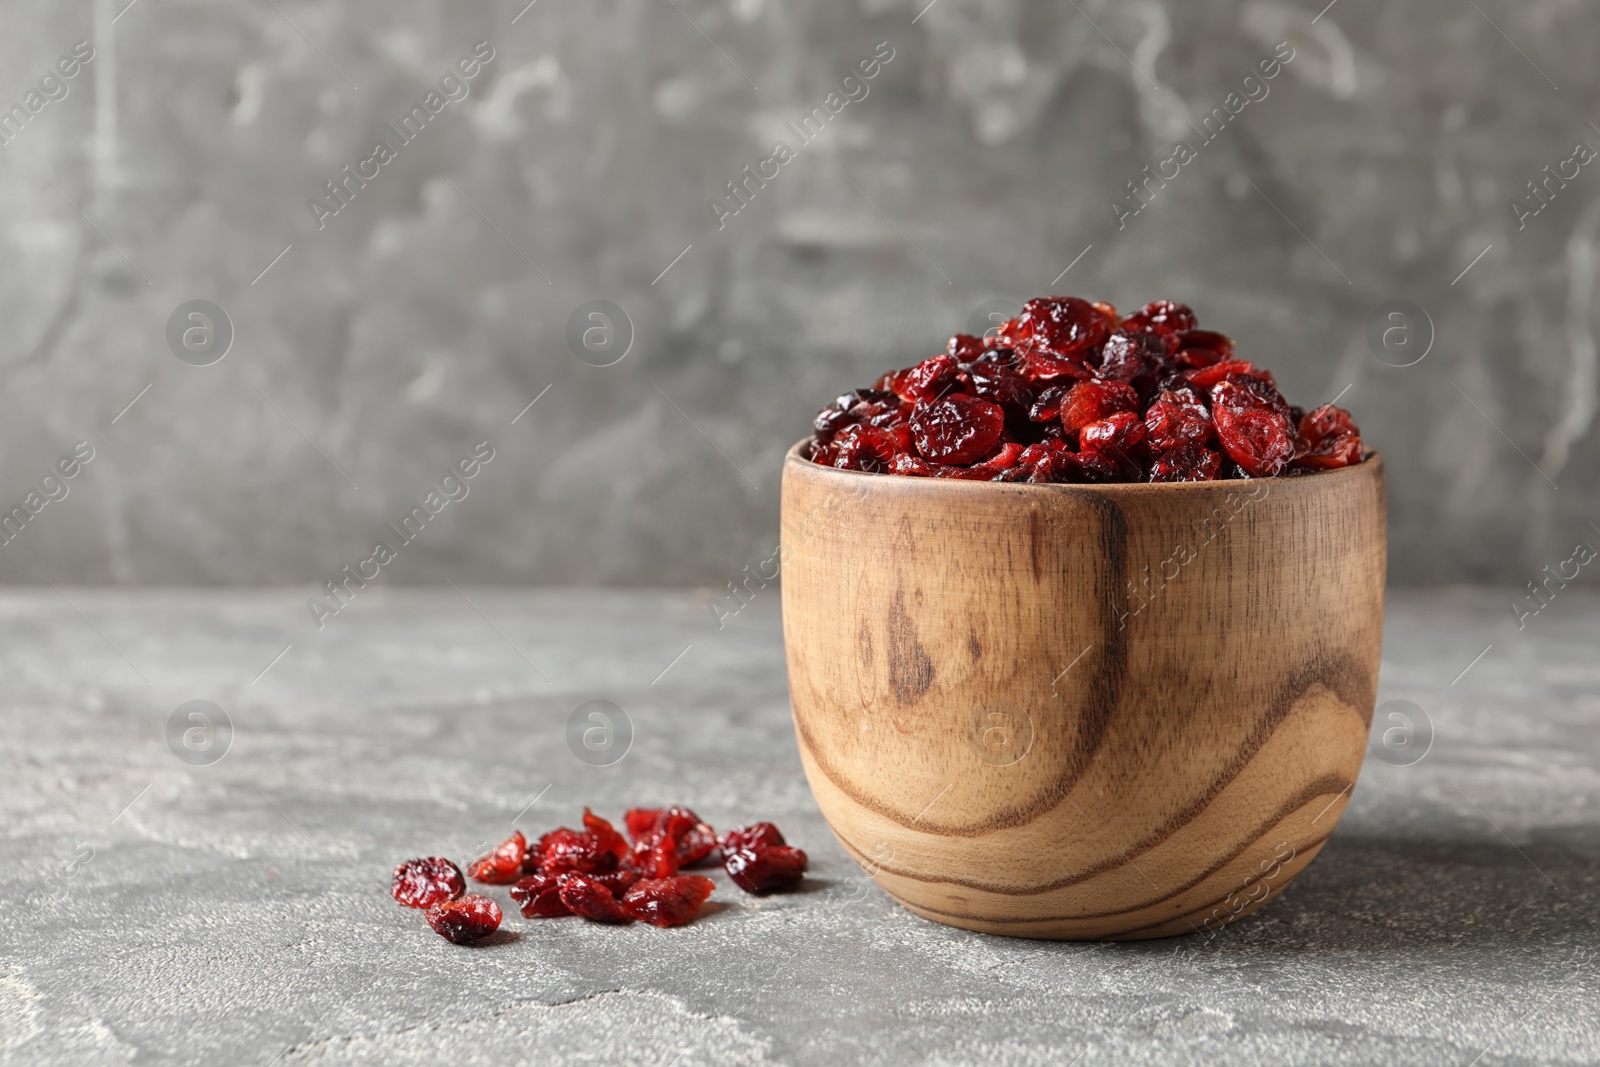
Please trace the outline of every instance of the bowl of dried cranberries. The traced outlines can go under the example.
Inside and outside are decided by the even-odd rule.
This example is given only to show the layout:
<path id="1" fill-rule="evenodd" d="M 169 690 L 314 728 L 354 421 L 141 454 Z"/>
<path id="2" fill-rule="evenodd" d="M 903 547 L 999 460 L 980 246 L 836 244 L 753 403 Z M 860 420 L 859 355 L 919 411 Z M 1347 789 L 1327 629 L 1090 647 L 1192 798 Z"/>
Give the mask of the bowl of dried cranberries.
<path id="1" fill-rule="evenodd" d="M 1270 376 L 1181 304 L 1155 302 L 1124 318 L 1110 305 L 1054 296 L 1032 301 L 988 338 L 955 335 L 943 353 L 835 400 L 784 460 L 782 503 L 782 594 L 791 697 L 802 760 L 820 808 L 845 846 L 892 897 L 923 917 L 989 933 L 1064 939 L 1143 939 L 1214 929 L 1262 906 L 1311 861 L 1335 826 L 1357 780 L 1374 705 L 1383 620 L 1385 489 L 1382 463 L 1342 408 L 1290 406 Z"/>

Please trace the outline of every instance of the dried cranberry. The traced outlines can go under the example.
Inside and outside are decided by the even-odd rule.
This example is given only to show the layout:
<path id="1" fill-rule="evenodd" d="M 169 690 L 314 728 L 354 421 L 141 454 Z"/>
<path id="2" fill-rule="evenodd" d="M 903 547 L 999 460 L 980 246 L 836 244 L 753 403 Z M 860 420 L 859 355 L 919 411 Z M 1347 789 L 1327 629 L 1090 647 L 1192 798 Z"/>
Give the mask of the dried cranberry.
<path id="1" fill-rule="evenodd" d="M 1187 388 L 1180 391 L 1162 391 L 1146 411 L 1147 443 L 1152 450 L 1162 452 L 1187 444 L 1201 445 L 1208 439 L 1212 431 L 1210 412 Z"/>
<path id="2" fill-rule="evenodd" d="M 640 881 L 633 886 L 622 899 L 622 907 L 633 917 L 644 922 L 664 928 L 685 924 L 699 912 L 714 890 L 714 883 L 706 877 L 690 875 Z"/>
<path id="3" fill-rule="evenodd" d="M 1314 470 L 1339 468 L 1360 463 L 1365 455 L 1359 435 L 1351 431 L 1327 436 L 1297 455 L 1293 462 L 1295 467 Z"/>
<path id="4" fill-rule="evenodd" d="M 1185 443 L 1165 452 L 1152 464 L 1149 481 L 1154 482 L 1189 482 L 1215 480 L 1220 469 L 1221 457 L 1218 453 L 1194 443 Z"/>
<path id="5" fill-rule="evenodd" d="M 572 913 L 594 921 L 618 923 L 627 923 L 634 920 L 621 906 L 610 889 L 602 883 L 580 873 L 565 873 L 558 878 L 558 895 L 560 900 Z"/>
<path id="6" fill-rule="evenodd" d="M 1059 421 L 1062 407 L 1071 388 L 1064 385 L 1053 385 L 1045 388 L 1039 394 L 1029 413 L 1030 420 L 1037 422 Z"/>
<path id="7" fill-rule="evenodd" d="M 594 875 L 615 871 L 629 852 L 627 841 L 606 820 L 598 818 L 585 807 L 584 818 L 586 831 L 579 832 L 564 827 L 546 834 L 536 844 L 539 871 L 550 875 L 572 872 Z"/>
<path id="8" fill-rule="evenodd" d="M 966 363 L 981 358 L 988 349 L 983 338 L 966 334 L 959 333 L 951 336 L 947 344 L 947 354 L 959 363 Z"/>
<path id="9" fill-rule="evenodd" d="M 890 434 L 880 428 L 856 424 L 847 427 L 836 436 L 832 443 L 835 450 L 834 467 L 842 469 L 879 472 L 885 464 L 895 453 L 894 441 Z"/>
<path id="10" fill-rule="evenodd" d="M 1102 316 L 1105 320 L 1109 331 L 1115 331 L 1120 328 L 1121 318 L 1115 306 L 1107 302 L 1096 301 L 1091 304 Z"/>
<path id="11" fill-rule="evenodd" d="M 517 904 L 523 916 L 528 918 L 564 916 L 572 913 L 559 897 L 559 877 L 540 873 L 523 878 L 513 885 L 509 891 L 512 900 Z"/>
<path id="12" fill-rule="evenodd" d="M 469 865 L 467 873 L 474 880 L 488 884 L 505 885 L 516 881 L 521 875 L 523 864 L 527 854 L 526 839 L 520 830 L 515 832 L 492 852 Z"/>
<path id="13" fill-rule="evenodd" d="M 1044 351 L 1056 356 L 1075 358 L 1081 363 L 1088 351 L 1102 345 L 1110 332 L 1106 317 L 1093 304 L 1075 297 L 1046 297 L 1031 300 L 1024 304 L 1020 318 L 1021 334 L 1028 343 L 1026 347 L 1033 351 Z"/>
<path id="14" fill-rule="evenodd" d="M 1146 436 L 1147 430 L 1145 424 L 1138 414 L 1132 411 L 1120 411 L 1084 426 L 1079 433 L 1081 449 L 1109 455 L 1121 461 L 1136 465 L 1139 446 Z"/>
<path id="15" fill-rule="evenodd" d="M 1084 381 L 1073 386 L 1067 396 L 1061 410 L 1061 423 L 1067 431 L 1076 431 L 1117 411 L 1137 411 L 1138 397 L 1132 386 L 1119 382 Z"/>
<path id="16" fill-rule="evenodd" d="M 465 880 L 459 868 L 450 860 L 440 857 L 427 857 L 407 860 L 396 868 L 392 876 L 391 893 L 395 900 L 408 907 L 425 908 L 462 896 L 466 888 Z"/>
<path id="17" fill-rule="evenodd" d="M 936 399 L 953 391 L 956 387 L 957 365 L 955 358 L 947 354 L 940 354 L 894 375 L 890 386 L 899 398 L 907 402 Z"/>
<path id="18" fill-rule="evenodd" d="M 1314 409 L 1297 420 L 1299 431 L 1310 445 L 1315 446 L 1327 437 L 1343 434 L 1353 434 L 1359 437 L 1359 430 L 1353 421 L 1349 412 L 1328 403 Z"/>
<path id="19" fill-rule="evenodd" d="M 718 839 L 718 845 L 724 852 L 739 849 L 777 847 L 786 846 L 786 841 L 781 832 L 775 825 L 769 822 L 760 822 L 724 832 Z"/>
<path id="20" fill-rule="evenodd" d="M 1003 412 L 996 404 L 964 394 L 957 394 L 935 401 L 919 403 L 910 416 L 912 435 L 918 450 L 924 458 L 947 463 L 966 465 L 991 452 L 999 442 L 1004 426 Z"/>
<path id="21" fill-rule="evenodd" d="M 1173 359 L 1180 366 L 1188 368 L 1202 368 L 1233 359 L 1234 343 L 1231 338 L 1217 332 L 1201 330 L 1186 330 L 1178 335 L 1179 347 Z"/>
<path id="22" fill-rule="evenodd" d="M 716 846 L 716 836 L 712 828 L 690 809 L 674 805 L 666 808 L 652 809 L 629 809 L 624 817 L 629 836 L 637 843 L 655 839 L 663 835 L 672 839 L 675 844 L 678 864 L 687 866 L 705 859 Z"/>
<path id="23" fill-rule="evenodd" d="M 754 894 L 763 894 L 791 886 L 800 881 L 807 867 L 807 858 L 804 851 L 784 846 L 767 846 L 751 848 L 739 848 L 732 851 L 724 850 L 723 865 L 731 880 L 747 892 Z"/>
<path id="24" fill-rule="evenodd" d="M 497 903 L 490 898 L 479 895 L 468 895 L 432 906 L 425 914 L 428 924 L 434 931 L 454 943 L 461 944 L 477 940 L 495 932 L 501 924 L 502 912 Z"/>
<path id="25" fill-rule="evenodd" d="M 1228 454 L 1249 477 L 1269 477 L 1282 471 L 1294 456 L 1294 432 L 1285 413 L 1278 411 L 1271 403 L 1248 388 L 1232 381 L 1221 381 L 1212 388 L 1212 412 L 1218 438 Z"/>
<path id="26" fill-rule="evenodd" d="M 1251 362 L 1243 360 L 1227 360 L 1213 365 L 1184 373 L 1184 378 L 1196 388 L 1209 391 L 1216 383 L 1222 381 L 1231 373 L 1262 374 Z M 1271 375 L 1265 375 L 1270 382 Z"/>
<path id="27" fill-rule="evenodd" d="M 1195 329 L 1197 322 L 1193 312 L 1187 305 L 1158 299 L 1147 304 L 1138 312 L 1124 320 L 1123 328 L 1131 331 L 1175 334 Z"/>
<path id="28" fill-rule="evenodd" d="M 1160 368 L 1166 353 L 1163 344 L 1152 334 L 1119 331 L 1112 334 L 1103 348 L 1099 374 L 1102 379 L 1130 383 L 1140 378 L 1153 376 Z"/>

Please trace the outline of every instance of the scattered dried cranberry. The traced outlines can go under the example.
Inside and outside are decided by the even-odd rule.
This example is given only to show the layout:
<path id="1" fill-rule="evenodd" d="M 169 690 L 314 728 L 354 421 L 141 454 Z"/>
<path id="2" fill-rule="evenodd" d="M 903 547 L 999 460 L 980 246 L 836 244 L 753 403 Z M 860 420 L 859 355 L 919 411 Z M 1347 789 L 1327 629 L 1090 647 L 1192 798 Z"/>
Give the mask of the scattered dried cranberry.
<path id="1" fill-rule="evenodd" d="M 662 928 L 685 924 L 696 915 L 714 890 L 714 883 L 708 878 L 690 875 L 640 881 L 629 890 L 622 900 L 622 906 L 633 918 Z"/>
<path id="2" fill-rule="evenodd" d="M 453 943 L 461 944 L 477 940 L 492 934 L 501 925 L 502 913 L 497 903 L 490 898 L 479 895 L 468 895 L 432 906 L 426 912 L 426 920 L 433 930 Z"/>
<path id="3" fill-rule="evenodd" d="M 544 874 L 533 874 L 518 881 L 509 890 L 512 900 L 517 903 L 523 916 L 528 918 L 564 916 L 572 913 L 559 897 L 558 877 Z"/>
<path id="4" fill-rule="evenodd" d="M 450 860 L 439 857 L 409 859 L 397 867 L 392 877 L 391 892 L 395 900 L 408 907 L 425 908 L 462 896 L 466 888 L 465 878 L 459 868 Z"/>
<path id="5" fill-rule="evenodd" d="M 595 816 L 585 807 L 584 814 L 585 831 L 575 831 L 564 827 L 543 835 L 536 845 L 539 872 L 554 875 L 571 872 L 593 875 L 615 871 L 630 851 L 626 840 L 605 820 Z"/>
<path id="6" fill-rule="evenodd" d="M 674 841 L 677 861 L 680 866 L 689 866 L 705 859 L 717 845 L 714 831 L 690 809 L 675 805 L 666 808 L 654 809 L 629 809 L 624 817 L 629 836 L 635 841 L 635 854 L 639 843 L 649 842 L 654 845 L 656 839 L 664 836 Z"/>
<path id="7" fill-rule="evenodd" d="M 801 850 L 788 847 L 780 831 L 771 823 L 761 822 L 749 826 L 728 831 L 719 839 L 725 870 L 733 881 L 747 892 L 761 894 L 787 887 L 799 881 L 807 867 L 807 855 Z"/>
<path id="8" fill-rule="evenodd" d="M 913 410 L 909 420 L 914 441 L 922 457 L 939 462 L 968 465 L 993 451 L 999 442 L 1004 426 L 1004 414 L 997 405 L 969 395 L 957 394 L 935 401 L 919 403 Z"/>
<path id="9" fill-rule="evenodd" d="M 633 921 L 633 917 L 621 907 L 611 889 L 602 883 L 582 874 L 566 873 L 558 878 L 558 895 L 560 900 L 572 913 L 594 921 L 617 923 L 627 923 Z"/>
<path id="10" fill-rule="evenodd" d="M 781 832 L 775 825 L 769 822 L 760 822 L 747 826 L 726 831 L 718 838 L 718 845 L 724 852 L 740 849 L 776 847 L 784 847 L 787 843 Z"/>
<path id="11" fill-rule="evenodd" d="M 764 894 L 794 885 L 801 880 L 807 867 L 807 856 L 803 850 L 787 847 L 769 847 L 753 849 L 740 849 L 724 853 L 723 866 L 732 880 L 744 890 L 753 894 Z"/>
<path id="12" fill-rule="evenodd" d="M 492 852 L 469 865 L 467 873 L 474 880 L 489 884 L 510 884 L 520 877 L 527 853 L 525 837 L 520 830 L 515 832 Z"/>

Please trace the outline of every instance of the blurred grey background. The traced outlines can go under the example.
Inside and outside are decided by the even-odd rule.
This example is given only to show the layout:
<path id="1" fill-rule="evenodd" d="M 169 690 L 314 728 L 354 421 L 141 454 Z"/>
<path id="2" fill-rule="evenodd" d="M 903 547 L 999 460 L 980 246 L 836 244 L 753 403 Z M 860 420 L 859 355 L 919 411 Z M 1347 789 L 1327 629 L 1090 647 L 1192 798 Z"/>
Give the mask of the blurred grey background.
<path id="1" fill-rule="evenodd" d="M 1600 7 L 1580 0 L 1284 3 L 973 0 L 536 0 L 235 0 L 18 0 L 0 8 L 0 106 L 12 109 L 0 153 L 5 269 L 0 276 L 0 510 L 11 511 L 79 441 L 94 458 L 0 550 L 5 582 L 318 583 L 357 561 L 483 440 L 495 456 L 385 571 L 385 580 L 718 586 L 773 552 L 780 457 L 830 396 L 934 352 L 992 302 L 1070 292 L 1131 308 L 1158 296 L 1190 303 L 1305 406 L 1339 396 L 1389 463 L 1394 582 L 1528 581 L 1600 531 L 1595 414 L 1600 167 L 1579 162 L 1578 144 L 1600 147 Z M 220 305 L 234 333 L 225 358 L 204 367 L 177 358 L 167 322 L 193 299 Z M 1422 361 L 1368 344 L 1368 319 L 1395 299 L 1423 308 L 1435 336 Z M 710 204 L 782 140 L 795 154 L 722 225 Z M 873 53 L 892 54 L 807 144 L 787 127 L 818 107 Z M 1180 141 L 1197 151 L 1135 216 L 1112 206 Z M 481 41 L 494 52 L 469 81 L 450 81 L 408 144 L 393 131 Z M 370 158 L 380 138 L 396 151 L 340 205 L 324 186 Z M 568 342 L 575 310 L 609 300 L 628 321 L 578 319 L 601 353 Z M 1269 83 L 1244 79 L 1283 42 L 1294 56 Z M 1219 107 L 1230 121 L 1206 141 L 1196 128 Z M 94 55 L 64 78 L 78 41 Z M 1415 352 L 1431 331 L 1408 317 Z"/>

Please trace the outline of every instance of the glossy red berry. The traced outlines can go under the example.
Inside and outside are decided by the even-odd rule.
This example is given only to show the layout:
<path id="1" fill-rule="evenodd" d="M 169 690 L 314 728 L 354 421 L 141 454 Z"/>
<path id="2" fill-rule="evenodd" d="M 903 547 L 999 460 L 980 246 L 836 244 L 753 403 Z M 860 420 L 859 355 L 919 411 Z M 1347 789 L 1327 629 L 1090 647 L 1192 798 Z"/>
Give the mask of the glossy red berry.
<path id="1" fill-rule="evenodd" d="M 1125 319 L 1122 328 L 1132 331 L 1152 332 L 1162 334 L 1175 334 L 1195 329 L 1197 323 L 1193 311 L 1184 304 L 1162 300 L 1158 300 L 1147 304 L 1139 311 Z"/>
<path id="2" fill-rule="evenodd" d="M 989 454 L 999 442 L 1004 428 L 1004 414 L 997 405 L 970 395 L 957 394 L 935 401 L 919 403 L 913 410 L 909 421 L 913 440 L 923 458 L 945 463 L 968 465 Z"/>
<path id="3" fill-rule="evenodd" d="M 408 907 L 425 908 L 462 896 L 465 892 L 466 884 L 462 872 L 452 861 L 441 857 L 427 857 L 407 860 L 396 868 L 392 876 L 391 893 L 396 901 Z"/>
<path id="4" fill-rule="evenodd" d="M 1294 432 L 1286 413 L 1278 411 L 1271 403 L 1246 387 L 1231 381 L 1221 381 L 1212 388 L 1212 414 L 1218 438 L 1230 458 L 1250 477 L 1269 477 L 1280 473 L 1294 456 Z"/>
<path id="5" fill-rule="evenodd" d="M 495 932 L 501 924 L 502 912 L 497 903 L 490 898 L 478 895 L 468 895 L 432 906 L 426 912 L 426 921 L 433 930 L 453 943 L 462 944 L 481 939 Z"/>
<path id="6" fill-rule="evenodd" d="M 467 873 L 473 880 L 489 884 L 503 885 L 510 884 L 520 878 L 527 853 L 525 837 L 520 830 L 515 832 L 488 855 L 480 858 L 469 865 Z"/>
<path id="7" fill-rule="evenodd" d="M 1218 453 L 1196 444 L 1189 443 L 1180 445 L 1163 453 L 1152 465 L 1149 480 L 1153 482 L 1189 482 L 1214 480 L 1218 475 L 1222 459 Z"/>
<path id="8" fill-rule="evenodd" d="M 801 880 L 807 867 L 807 858 L 804 851 L 784 846 L 768 846 L 724 851 L 723 866 L 731 880 L 747 892 L 754 894 L 763 894 L 792 886 Z"/>
<path id="9" fill-rule="evenodd" d="M 1061 422 L 1066 431 L 1077 431 L 1088 425 L 1118 411 L 1136 411 L 1138 407 L 1138 395 L 1131 385 L 1120 382 L 1085 381 L 1072 386 L 1061 408 Z"/>
<path id="10" fill-rule="evenodd" d="M 706 877 L 690 875 L 640 881 L 633 886 L 622 899 L 622 906 L 633 918 L 663 928 L 681 925 L 688 922 L 697 915 L 714 890 L 714 883 Z"/>
<path id="11" fill-rule="evenodd" d="M 560 876 L 558 880 L 558 895 L 560 900 L 572 913 L 594 921 L 616 923 L 629 923 L 634 918 L 623 909 L 613 893 L 606 885 L 582 874 L 568 873 Z"/>
<path id="12" fill-rule="evenodd" d="M 553 917 L 571 914 L 570 909 L 559 899 L 559 877 L 543 874 L 534 874 L 520 880 L 510 888 L 509 893 L 524 917 Z"/>

